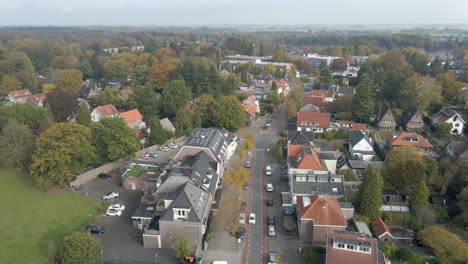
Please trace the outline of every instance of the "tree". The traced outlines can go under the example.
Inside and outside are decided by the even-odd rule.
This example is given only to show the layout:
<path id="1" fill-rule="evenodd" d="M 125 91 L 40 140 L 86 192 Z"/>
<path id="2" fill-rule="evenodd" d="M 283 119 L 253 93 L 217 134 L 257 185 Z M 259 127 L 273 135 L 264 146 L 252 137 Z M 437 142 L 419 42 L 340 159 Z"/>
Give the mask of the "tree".
<path id="1" fill-rule="evenodd" d="M 468 258 L 468 245 L 460 239 L 460 237 L 448 231 L 444 227 L 437 225 L 431 225 L 418 232 L 417 236 L 419 240 L 421 240 L 423 244 L 433 249 L 434 253 L 438 256 L 443 257 L 453 257 Z"/>
<path id="2" fill-rule="evenodd" d="M 285 110 L 287 115 L 289 119 L 290 120 L 294 120 L 296 117 L 298 110 L 296 102 L 292 99 L 288 98 L 286 102 L 286 108 Z"/>
<path id="3" fill-rule="evenodd" d="M 351 95 L 346 95 L 344 96 L 338 97 L 336 105 L 338 113 L 339 112 L 351 112 L 352 108 L 353 96 Z"/>
<path id="4" fill-rule="evenodd" d="M 122 60 L 117 60 L 113 59 L 115 60 L 110 60 L 104 64 L 104 68 L 105 76 L 108 79 L 118 79 L 118 80 L 126 78 L 131 71 L 131 67 L 130 66 L 126 61 Z"/>
<path id="5" fill-rule="evenodd" d="M 422 181 L 417 185 L 415 186 L 413 190 L 413 194 L 410 199 L 409 204 L 411 208 L 413 210 L 421 206 L 429 206 L 429 191 L 424 181 Z"/>
<path id="6" fill-rule="evenodd" d="M 332 65 L 331 63 L 330 69 L 333 71 L 343 71 L 347 69 L 347 65 L 346 61 L 342 58 L 338 58 L 338 59 L 333 60 Z"/>
<path id="7" fill-rule="evenodd" d="M 10 120 L 7 125 L 3 127 L 2 132 L 0 136 L 0 149 L 3 149 L 0 153 L 0 167 L 11 167 L 24 168 L 31 156 L 31 153 L 33 149 L 33 144 L 34 140 L 32 131 L 27 125 L 21 124 L 14 120 Z"/>
<path id="8" fill-rule="evenodd" d="M 240 79 L 234 74 L 229 74 L 225 82 L 223 94 L 225 95 L 229 95 L 234 93 L 234 92 L 238 90 L 240 83 Z"/>
<path id="9" fill-rule="evenodd" d="M 190 247 L 190 243 L 189 238 L 183 235 L 180 235 L 178 241 L 175 245 L 174 243 L 173 249 L 175 250 L 175 257 L 178 258 L 182 258 L 188 256 L 190 256 L 192 252 L 192 248 Z"/>
<path id="10" fill-rule="evenodd" d="M 216 103 L 213 107 L 217 110 L 214 113 L 214 120 L 215 126 L 223 127 L 232 132 L 234 132 L 238 130 L 244 126 L 244 120 L 245 118 L 244 109 L 242 105 L 235 95 L 228 96 L 222 96 Z"/>
<path id="11" fill-rule="evenodd" d="M 148 73 L 147 80 L 153 87 L 159 89 L 165 87 L 165 85 L 169 79 L 169 78 L 171 74 L 176 68 L 176 66 L 172 63 L 167 61 L 160 64 L 156 62 L 155 62 L 151 68 Z"/>
<path id="12" fill-rule="evenodd" d="M 13 75 L 4 75 L 2 78 L 0 85 L 0 95 L 7 95 L 10 91 L 14 91 L 22 89 L 22 83 Z"/>
<path id="13" fill-rule="evenodd" d="M 79 110 L 79 105 L 77 99 L 77 94 L 70 92 L 63 91 L 59 90 L 55 90 L 47 94 L 46 104 L 49 106 L 52 113 L 56 122 L 64 122 L 71 118 L 75 117 Z"/>
<path id="14" fill-rule="evenodd" d="M 186 86 L 184 80 L 174 80 L 165 84 L 163 89 L 162 98 L 162 108 L 166 114 L 170 118 L 174 117 L 177 110 L 184 107 L 188 101 L 192 99 L 192 94 L 190 88 Z"/>
<path id="15" fill-rule="evenodd" d="M 56 89 L 61 91 L 68 92 L 78 95 L 81 89 L 83 77 L 81 71 L 77 70 L 64 70 L 59 76 L 57 82 Z"/>
<path id="16" fill-rule="evenodd" d="M 404 56 L 398 51 L 390 51 L 383 54 L 383 55 L 379 57 L 379 61 L 382 66 L 384 70 L 389 71 L 389 70 L 394 71 L 400 70 L 409 66 L 409 65 Z"/>
<path id="17" fill-rule="evenodd" d="M 33 156 L 33 162 L 30 169 L 31 175 L 40 186 L 46 186 L 52 184 L 56 184 L 61 185 L 70 182 L 76 174 L 81 172 L 85 168 L 95 159 L 95 148 L 90 144 L 91 136 L 91 130 L 83 125 L 72 123 L 59 123 L 42 133 L 36 143 L 36 149 Z"/>
<path id="18" fill-rule="evenodd" d="M 219 222 L 229 233 L 234 234 L 238 229 L 240 224 L 239 219 L 241 211 L 241 200 L 236 198 L 240 196 L 234 194 L 231 190 L 227 189 L 223 191 L 223 195 L 220 206 L 220 213 L 216 215 L 219 217 Z M 228 190 L 228 192 L 225 191 Z"/>
<path id="19" fill-rule="evenodd" d="M 128 127 L 123 118 L 119 117 L 108 117 L 100 120 L 99 122 L 92 124 L 93 142 L 96 147 L 100 163 L 104 163 L 114 161 L 126 156 L 133 155 L 138 150 L 140 145 L 136 132 L 132 128 Z"/>
<path id="20" fill-rule="evenodd" d="M 381 199 L 382 191 L 384 186 L 384 182 L 380 173 L 379 169 L 375 168 L 370 165 L 366 170 L 364 174 L 363 181 L 360 187 L 358 194 L 357 201 L 359 212 L 363 215 L 367 217 L 372 220 L 380 216 L 380 208 L 382 204 L 382 197 Z"/>
<path id="21" fill-rule="evenodd" d="M 455 100 L 458 93 L 458 84 L 454 75 L 452 72 L 446 72 L 448 73 L 444 73 L 437 76 L 437 80 L 441 83 L 442 87 L 442 96 L 445 102 L 449 103 L 453 103 Z"/>
<path id="22" fill-rule="evenodd" d="M 77 118 L 77 123 L 85 126 L 90 127 L 92 122 L 91 119 L 91 114 L 86 104 L 82 104 L 80 105 L 79 106 L 79 110 Z"/>
<path id="23" fill-rule="evenodd" d="M 17 121 L 18 123 L 25 124 L 31 129 L 34 130 L 38 129 L 41 123 L 42 122 L 49 119 L 49 114 L 46 108 L 35 106 L 31 104 L 24 104 L 2 105 L 0 103 L 0 129 L 2 129 L 4 125 L 6 125 L 10 119 Z"/>
<path id="24" fill-rule="evenodd" d="M 372 112 L 374 108 L 374 102 L 372 92 L 374 89 L 374 85 L 369 75 L 363 74 L 359 83 L 356 88 L 356 93 L 353 98 L 352 105 L 352 113 L 355 121 L 359 122 L 368 123 Z"/>
<path id="25" fill-rule="evenodd" d="M 438 123 L 437 124 L 436 126 L 437 130 L 442 137 L 445 137 L 449 135 L 449 134 L 452 129 L 453 125 L 450 123 L 442 122 L 442 121 Z"/>
<path id="26" fill-rule="evenodd" d="M 166 140 L 170 138 L 169 131 L 165 130 L 161 125 L 160 120 L 158 116 L 156 116 L 152 119 L 151 124 L 151 128 L 150 132 L 149 139 L 152 145 L 160 145 L 167 141 Z"/>
<path id="27" fill-rule="evenodd" d="M 101 251 L 101 246 L 98 241 L 91 237 L 90 233 L 85 231 L 79 231 L 73 233 L 69 236 L 64 239 L 61 254 L 63 262 L 69 264 L 81 264 L 85 263 L 90 264 L 95 264 L 100 263 L 99 258 Z"/>
<path id="28" fill-rule="evenodd" d="M 287 232 L 292 232 L 297 229 L 297 224 L 295 220 L 292 216 L 288 215 L 287 215 L 283 217 L 283 226 Z"/>
<path id="29" fill-rule="evenodd" d="M 88 57 L 83 57 L 80 62 L 79 66 L 79 70 L 83 73 L 83 78 L 87 79 L 92 78 L 94 72 L 92 66 Z"/>
<path id="30" fill-rule="evenodd" d="M 150 85 L 146 85 L 144 86 L 140 86 L 135 88 L 130 100 L 134 103 L 133 108 L 137 108 L 143 116 L 145 120 L 147 120 L 152 117 L 158 114 L 158 97 Z"/>
<path id="31" fill-rule="evenodd" d="M 12 53 L 13 60 L 13 64 L 15 65 L 17 72 L 16 71 L 16 76 L 24 86 L 26 88 L 35 91 L 38 86 L 37 79 L 35 73 L 34 67 L 31 61 L 27 55 L 23 52 L 16 52 Z"/>
<path id="32" fill-rule="evenodd" d="M 404 146 L 395 148 L 388 153 L 387 158 L 384 164 L 384 174 L 387 182 L 388 182 L 397 188 L 410 187 L 419 182 L 425 180 L 425 175 L 426 167 L 421 154 L 420 154 L 416 148 L 408 146 Z"/>
<path id="33" fill-rule="evenodd" d="M 245 168 L 241 166 L 233 170 L 231 170 L 227 172 L 224 180 L 225 180 L 228 186 L 232 189 L 242 190 L 243 186 L 243 185 L 251 176 L 250 172 Z"/>
<path id="34" fill-rule="evenodd" d="M 112 104 L 116 107 L 118 108 L 124 106 L 124 102 L 120 95 L 120 90 L 116 87 L 105 87 L 105 88 L 92 98 L 92 101 L 97 104 L 100 105 Z"/>

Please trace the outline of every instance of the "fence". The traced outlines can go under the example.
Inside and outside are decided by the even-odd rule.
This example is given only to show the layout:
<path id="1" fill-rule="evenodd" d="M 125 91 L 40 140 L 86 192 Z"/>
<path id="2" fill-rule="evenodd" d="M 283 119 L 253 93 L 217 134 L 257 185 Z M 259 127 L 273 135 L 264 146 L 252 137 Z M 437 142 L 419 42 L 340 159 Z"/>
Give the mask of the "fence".
<path id="1" fill-rule="evenodd" d="M 129 157 L 125 157 L 113 163 L 109 163 L 78 175 L 74 181 L 70 182 L 70 187 L 76 187 L 92 180 L 97 177 L 101 173 L 107 173 L 112 170 L 128 162 L 133 158 Z M 158 149 L 161 145 L 154 145 L 147 148 L 140 150 L 135 153 L 135 159 L 139 159 L 149 151 Z M 186 138 L 185 136 L 174 139 L 167 140 L 164 145 L 174 142 L 174 143 L 178 143 L 183 142 Z"/>

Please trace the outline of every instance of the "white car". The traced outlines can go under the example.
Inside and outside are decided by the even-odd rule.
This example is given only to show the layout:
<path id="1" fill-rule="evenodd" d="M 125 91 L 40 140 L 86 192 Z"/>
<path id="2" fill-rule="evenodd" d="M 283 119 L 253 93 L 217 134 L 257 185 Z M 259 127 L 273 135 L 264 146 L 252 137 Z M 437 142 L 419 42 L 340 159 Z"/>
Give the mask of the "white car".
<path id="1" fill-rule="evenodd" d="M 249 224 L 255 224 L 256 220 L 255 214 L 253 213 L 251 213 L 249 217 Z"/>
<path id="2" fill-rule="evenodd" d="M 109 208 L 106 213 L 107 216 L 121 216 L 122 212 L 123 211 L 112 209 Z"/>
<path id="3" fill-rule="evenodd" d="M 240 213 L 239 222 L 239 223 L 243 225 L 244 223 L 245 225 L 245 219 L 246 221 L 245 214 L 244 213 Z"/>
<path id="4" fill-rule="evenodd" d="M 161 147 L 160 150 L 164 152 L 168 152 L 169 150 L 169 148 L 167 147 Z"/>
<path id="5" fill-rule="evenodd" d="M 274 236 L 276 235 L 275 231 L 275 227 L 273 225 L 269 225 L 268 228 L 268 236 Z"/>
<path id="6" fill-rule="evenodd" d="M 114 204 L 110 206 L 109 205 L 108 209 L 118 210 L 122 211 L 125 210 L 125 206 L 120 204 Z"/>
<path id="7" fill-rule="evenodd" d="M 270 165 L 267 165 L 266 168 L 266 174 L 267 176 L 271 176 L 272 174 L 272 169 Z"/>
<path id="8" fill-rule="evenodd" d="M 271 183 L 267 183 L 266 186 L 266 191 L 269 192 L 273 192 L 273 184 Z"/>
<path id="9" fill-rule="evenodd" d="M 173 143 L 170 143 L 168 146 L 170 148 L 175 149 L 179 148 L 177 147 L 179 146 Z"/>
<path id="10" fill-rule="evenodd" d="M 108 193 L 102 196 L 102 199 L 105 200 L 112 199 L 118 197 L 119 197 L 119 193 L 117 192 L 112 192 Z"/>

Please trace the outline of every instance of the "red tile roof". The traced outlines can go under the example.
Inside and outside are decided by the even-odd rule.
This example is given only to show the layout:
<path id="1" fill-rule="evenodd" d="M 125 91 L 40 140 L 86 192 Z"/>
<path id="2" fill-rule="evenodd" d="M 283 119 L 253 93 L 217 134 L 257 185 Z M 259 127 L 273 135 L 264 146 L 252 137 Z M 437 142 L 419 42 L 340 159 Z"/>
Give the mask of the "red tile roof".
<path id="1" fill-rule="evenodd" d="M 455 115 L 459 113 L 450 108 L 446 107 L 444 107 L 437 113 L 433 115 L 434 118 L 438 118 L 440 120 L 445 121 L 449 119 Z"/>
<path id="2" fill-rule="evenodd" d="M 321 170 L 322 166 L 317 154 L 313 148 L 309 145 L 294 145 L 290 144 L 288 147 L 288 156 L 293 159 L 293 165 L 298 169 Z"/>
<path id="3" fill-rule="evenodd" d="M 367 130 L 367 124 L 361 123 L 355 123 L 354 121 L 338 120 L 337 123 L 344 125 L 350 125 L 348 126 L 343 126 L 343 128 L 347 128 L 351 131 L 363 130 Z"/>
<path id="4" fill-rule="evenodd" d="M 325 226 L 338 226 L 345 227 L 347 226 L 347 222 L 341 210 L 340 205 L 335 197 L 323 195 L 324 196 L 310 195 L 305 196 L 297 196 L 297 203 L 299 211 L 299 215 L 301 219 L 314 219 L 314 226 L 318 225 Z"/>
<path id="5" fill-rule="evenodd" d="M 325 90 L 314 90 L 306 93 L 306 97 L 334 97 L 335 93 L 335 91 Z"/>
<path id="6" fill-rule="evenodd" d="M 256 114 L 256 107 L 249 102 L 245 101 L 244 100 L 243 106 L 245 111 L 248 115 L 253 116 Z"/>
<path id="7" fill-rule="evenodd" d="M 46 99 L 47 95 L 43 93 L 43 94 L 30 95 L 29 98 L 30 102 L 35 105 L 38 105 L 39 102 L 47 100 Z"/>
<path id="8" fill-rule="evenodd" d="M 393 146 L 410 146 L 417 147 L 432 148 L 433 146 L 430 142 L 417 133 L 413 132 L 409 133 L 410 132 L 402 132 L 396 136 L 390 135 L 386 137 L 387 141 Z M 416 141 L 408 140 L 410 139 L 417 139 Z"/>
<path id="9" fill-rule="evenodd" d="M 321 97 L 304 97 L 303 99 L 304 105 L 311 104 L 312 104 L 319 107 L 326 105 L 325 98 Z"/>
<path id="10" fill-rule="evenodd" d="M 23 97 L 32 95 L 32 93 L 27 89 L 21 89 L 23 90 L 10 91 L 9 94 L 10 95 L 16 98 L 19 97 Z"/>
<path id="11" fill-rule="evenodd" d="M 129 111 L 121 113 L 120 112 L 120 116 L 124 118 L 125 122 L 128 123 L 139 120 L 143 118 L 138 109 L 134 109 Z"/>
<path id="12" fill-rule="evenodd" d="M 378 264 L 378 244 L 376 239 L 359 235 L 356 233 L 346 233 L 330 232 L 327 236 L 326 263 L 327 264 L 344 264 L 342 263 L 351 264 Z M 333 247 L 333 241 L 339 239 L 342 241 L 346 241 L 355 242 L 358 244 L 364 242 L 371 244 L 371 252 L 369 253 L 344 249 L 337 248 Z"/>
<path id="13" fill-rule="evenodd" d="M 377 219 L 372 222 L 371 223 L 373 229 L 375 234 L 376 234 L 377 238 L 379 238 L 386 233 L 387 233 L 391 236 L 390 230 L 388 228 L 384 221 L 379 217 Z"/>
<path id="14" fill-rule="evenodd" d="M 100 106 L 94 109 L 100 114 L 101 118 L 111 116 L 118 115 L 119 113 L 116 108 L 111 104 L 107 104 L 109 105 Z"/>
<path id="15" fill-rule="evenodd" d="M 329 113 L 307 112 L 298 112 L 297 115 L 297 126 L 300 127 L 308 127 L 325 128 L 329 128 L 330 126 L 330 115 Z M 306 121 L 306 124 L 301 123 Z M 310 123 L 312 122 L 313 124 Z"/>

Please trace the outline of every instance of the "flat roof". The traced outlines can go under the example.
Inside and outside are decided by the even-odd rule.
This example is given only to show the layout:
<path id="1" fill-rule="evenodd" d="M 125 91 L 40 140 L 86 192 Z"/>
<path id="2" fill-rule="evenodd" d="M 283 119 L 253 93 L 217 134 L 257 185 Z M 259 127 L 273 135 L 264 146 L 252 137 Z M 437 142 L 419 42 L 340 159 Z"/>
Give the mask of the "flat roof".
<path id="1" fill-rule="evenodd" d="M 356 228 L 359 233 L 363 233 L 372 237 L 372 234 L 367 224 L 364 222 L 355 221 L 355 226 Z"/>
<path id="2" fill-rule="evenodd" d="M 151 219 L 154 215 L 155 209 L 155 205 L 151 205 L 141 204 L 136 210 L 132 216 L 132 218 L 146 218 Z"/>

